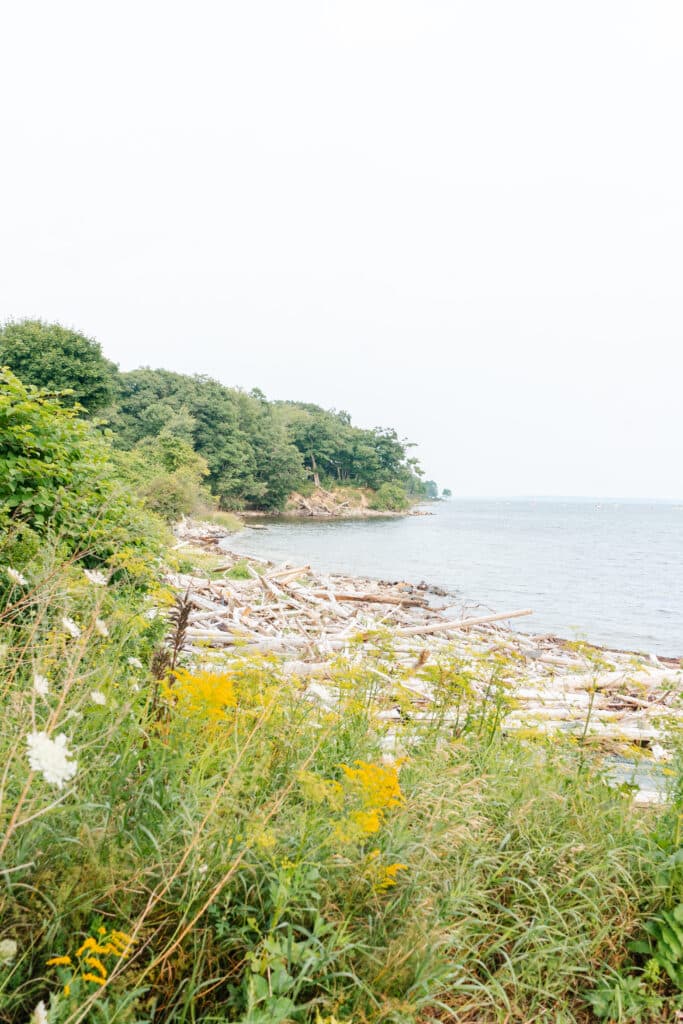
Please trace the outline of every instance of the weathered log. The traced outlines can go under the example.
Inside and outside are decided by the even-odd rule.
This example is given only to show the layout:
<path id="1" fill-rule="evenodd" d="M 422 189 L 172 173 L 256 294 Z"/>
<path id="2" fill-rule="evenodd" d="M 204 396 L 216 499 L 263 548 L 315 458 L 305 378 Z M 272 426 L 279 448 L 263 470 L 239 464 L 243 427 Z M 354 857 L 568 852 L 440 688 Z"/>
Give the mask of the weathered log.
<path id="1" fill-rule="evenodd" d="M 497 622 L 533 614 L 533 610 L 525 609 L 506 613 L 501 613 L 484 617 L 457 620 L 446 622 L 440 622 L 413 627 L 399 629 L 395 632 L 401 636 L 416 636 L 439 632 L 467 629 L 473 626 Z"/>
<path id="2" fill-rule="evenodd" d="M 314 590 L 313 594 L 318 597 L 324 598 L 325 597 L 329 598 L 333 597 L 337 601 L 345 602 L 376 603 L 406 607 L 407 608 L 412 607 L 429 608 L 429 603 L 421 599 L 398 597 L 373 593 L 357 593 L 317 590 Z"/>

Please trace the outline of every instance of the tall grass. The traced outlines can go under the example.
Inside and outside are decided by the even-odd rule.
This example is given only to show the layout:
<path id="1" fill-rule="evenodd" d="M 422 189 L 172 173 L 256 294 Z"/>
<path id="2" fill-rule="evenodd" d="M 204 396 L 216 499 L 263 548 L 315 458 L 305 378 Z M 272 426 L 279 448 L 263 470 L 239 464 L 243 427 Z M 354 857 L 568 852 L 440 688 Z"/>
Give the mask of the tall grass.
<path id="1" fill-rule="evenodd" d="M 196 514 L 200 520 L 224 527 L 231 532 L 239 532 L 243 527 L 243 521 L 235 514 L 231 512 L 220 510 L 207 510 L 202 508 Z"/>
<path id="2" fill-rule="evenodd" d="M 377 687 L 371 657 L 356 657 L 336 668 L 345 698 L 334 713 L 302 698 L 302 684 L 284 675 L 275 658 L 251 657 L 223 664 L 213 652 L 191 657 L 176 646 L 177 673 L 162 658 L 172 597 L 160 587 L 151 595 L 122 580 L 104 584 L 46 549 L 21 568 L 26 584 L 4 577 L 5 597 L 0 619 L 0 670 L 3 718 L 0 789 L 0 1022 L 27 1022 L 42 999 L 51 1024 L 98 1022 L 318 1022 L 563 1022 L 592 1020 L 589 992 L 629 960 L 628 942 L 670 894 L 661 869 L 662 832 L 671 818 L 634 810 L 628 794 L 610 787 L 601 773 L 561 744 L 518 741 L 499 733 L 495 711 L 469 708 L 456 731 L 427 727 L 403 764 L 382 761 L 383 726 L 368 697 Z M 28 764 L 26 737 L 38 732 L 64 737 L 79 767 L 60 789 Z M 649 1019 L 641 1002 L 638 1019 L 673 1020 L 677 1004 L 671 991 Z M 453 684 L 450 702 L 462 701 L 462 688 Z"/>

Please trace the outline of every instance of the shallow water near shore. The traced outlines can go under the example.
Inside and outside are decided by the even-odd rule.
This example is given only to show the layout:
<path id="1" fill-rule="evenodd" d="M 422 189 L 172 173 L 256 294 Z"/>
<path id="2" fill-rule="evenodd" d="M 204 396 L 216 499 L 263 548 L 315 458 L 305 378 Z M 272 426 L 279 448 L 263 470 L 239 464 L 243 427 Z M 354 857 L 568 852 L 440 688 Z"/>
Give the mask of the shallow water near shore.
<path id="1" fill-rule="evenodd" d="M 550 632 L 569 638 L 581 638 L 602 645 L 674 656 L 683 656 L 683 504 L 554 499 L 462 500 L 433 503 L 425 507 L 434 515 L 393 519 L 347 520 L 268 520 L 266 530 L 245 530 L 229 539 L 225 546 L 236 552 L 310 565 L 316 570 L 419 583 L 423 581 L 449 589 L 453 602 L 476 602 L 497 611 L 533 607 L 534 615 L 519 624 L 526 632 Z"/>

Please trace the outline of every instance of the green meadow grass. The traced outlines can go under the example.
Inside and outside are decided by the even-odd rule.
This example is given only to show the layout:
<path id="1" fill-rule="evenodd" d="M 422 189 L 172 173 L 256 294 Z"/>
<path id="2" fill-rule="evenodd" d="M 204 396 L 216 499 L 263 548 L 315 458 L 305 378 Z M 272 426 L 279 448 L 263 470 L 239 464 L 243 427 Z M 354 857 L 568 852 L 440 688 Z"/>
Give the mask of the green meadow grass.
<path id="1" fill-rule="evenodd" d="M 285 676 L 275 658 L 253 657 L 226 665 L 181 656 L 176 677 L 162 656 L 172 598 L 160 585 L 140 589 L 123 578 L 103 585 L 45 546 L 20 567 L 26 583 L 3 576 L 4 596 L 0 618 L 0 689 L 4 722 L 0 742 L 0 1022 L 7 1024 L 41 1020 L 41 1000 L 50 1024 L 243 1021 L 249 1024 L 460 1021 L 471 1022 L 675 1021 L 682 998 L 666 973 L 628 948 L 661 909 L 681 901 L 681 880 L 671 860 L 679 847 L 679 804 L 658 811 L 635 808 L 628 793 L 609 786 L 600 768 L 564 744 L 502 736 L 496 710 L 471 705 L 457 730 L 428 726 L 402 764 L 382 763 L 383 724 L 374 717 L 369 696 L 377 686 L 370 653 L 337 666 L 344 699 L 333 714 L 301 698 L 302 684 Z M 45 781 L 50 765 L 30 769 L 27 736 L 63 737 L 76 769 L 71 779 Z M 53 769 L 64 778 L 70 770 L 57 757 Z"/>

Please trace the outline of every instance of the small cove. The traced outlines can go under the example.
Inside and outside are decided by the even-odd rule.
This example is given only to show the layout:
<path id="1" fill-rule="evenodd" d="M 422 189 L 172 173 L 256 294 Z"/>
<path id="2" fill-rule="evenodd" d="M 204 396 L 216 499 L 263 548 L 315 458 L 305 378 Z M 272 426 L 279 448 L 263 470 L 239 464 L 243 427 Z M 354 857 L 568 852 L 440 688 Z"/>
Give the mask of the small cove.
<path id="1" fill-rule="evenodd" d="M 340 572 L 390 580 L 424 581 L 447 589 L 454 603 L 473 602 L 498 611 L 528 606 L 535 612 L 521 627 L 526 631 L 547 632 L 609 646 L 669 656 L 683 656 L 683 506 L 677 504 L 588 500 L 454 500 L 426 506 L 433 515 L 387 519 L 351 520 L 264 520 L 267 530 L 246 530 L 230 538 L 226 546 L 234 551 L 272 559 L 307 564 L 322 572 Z"/>

